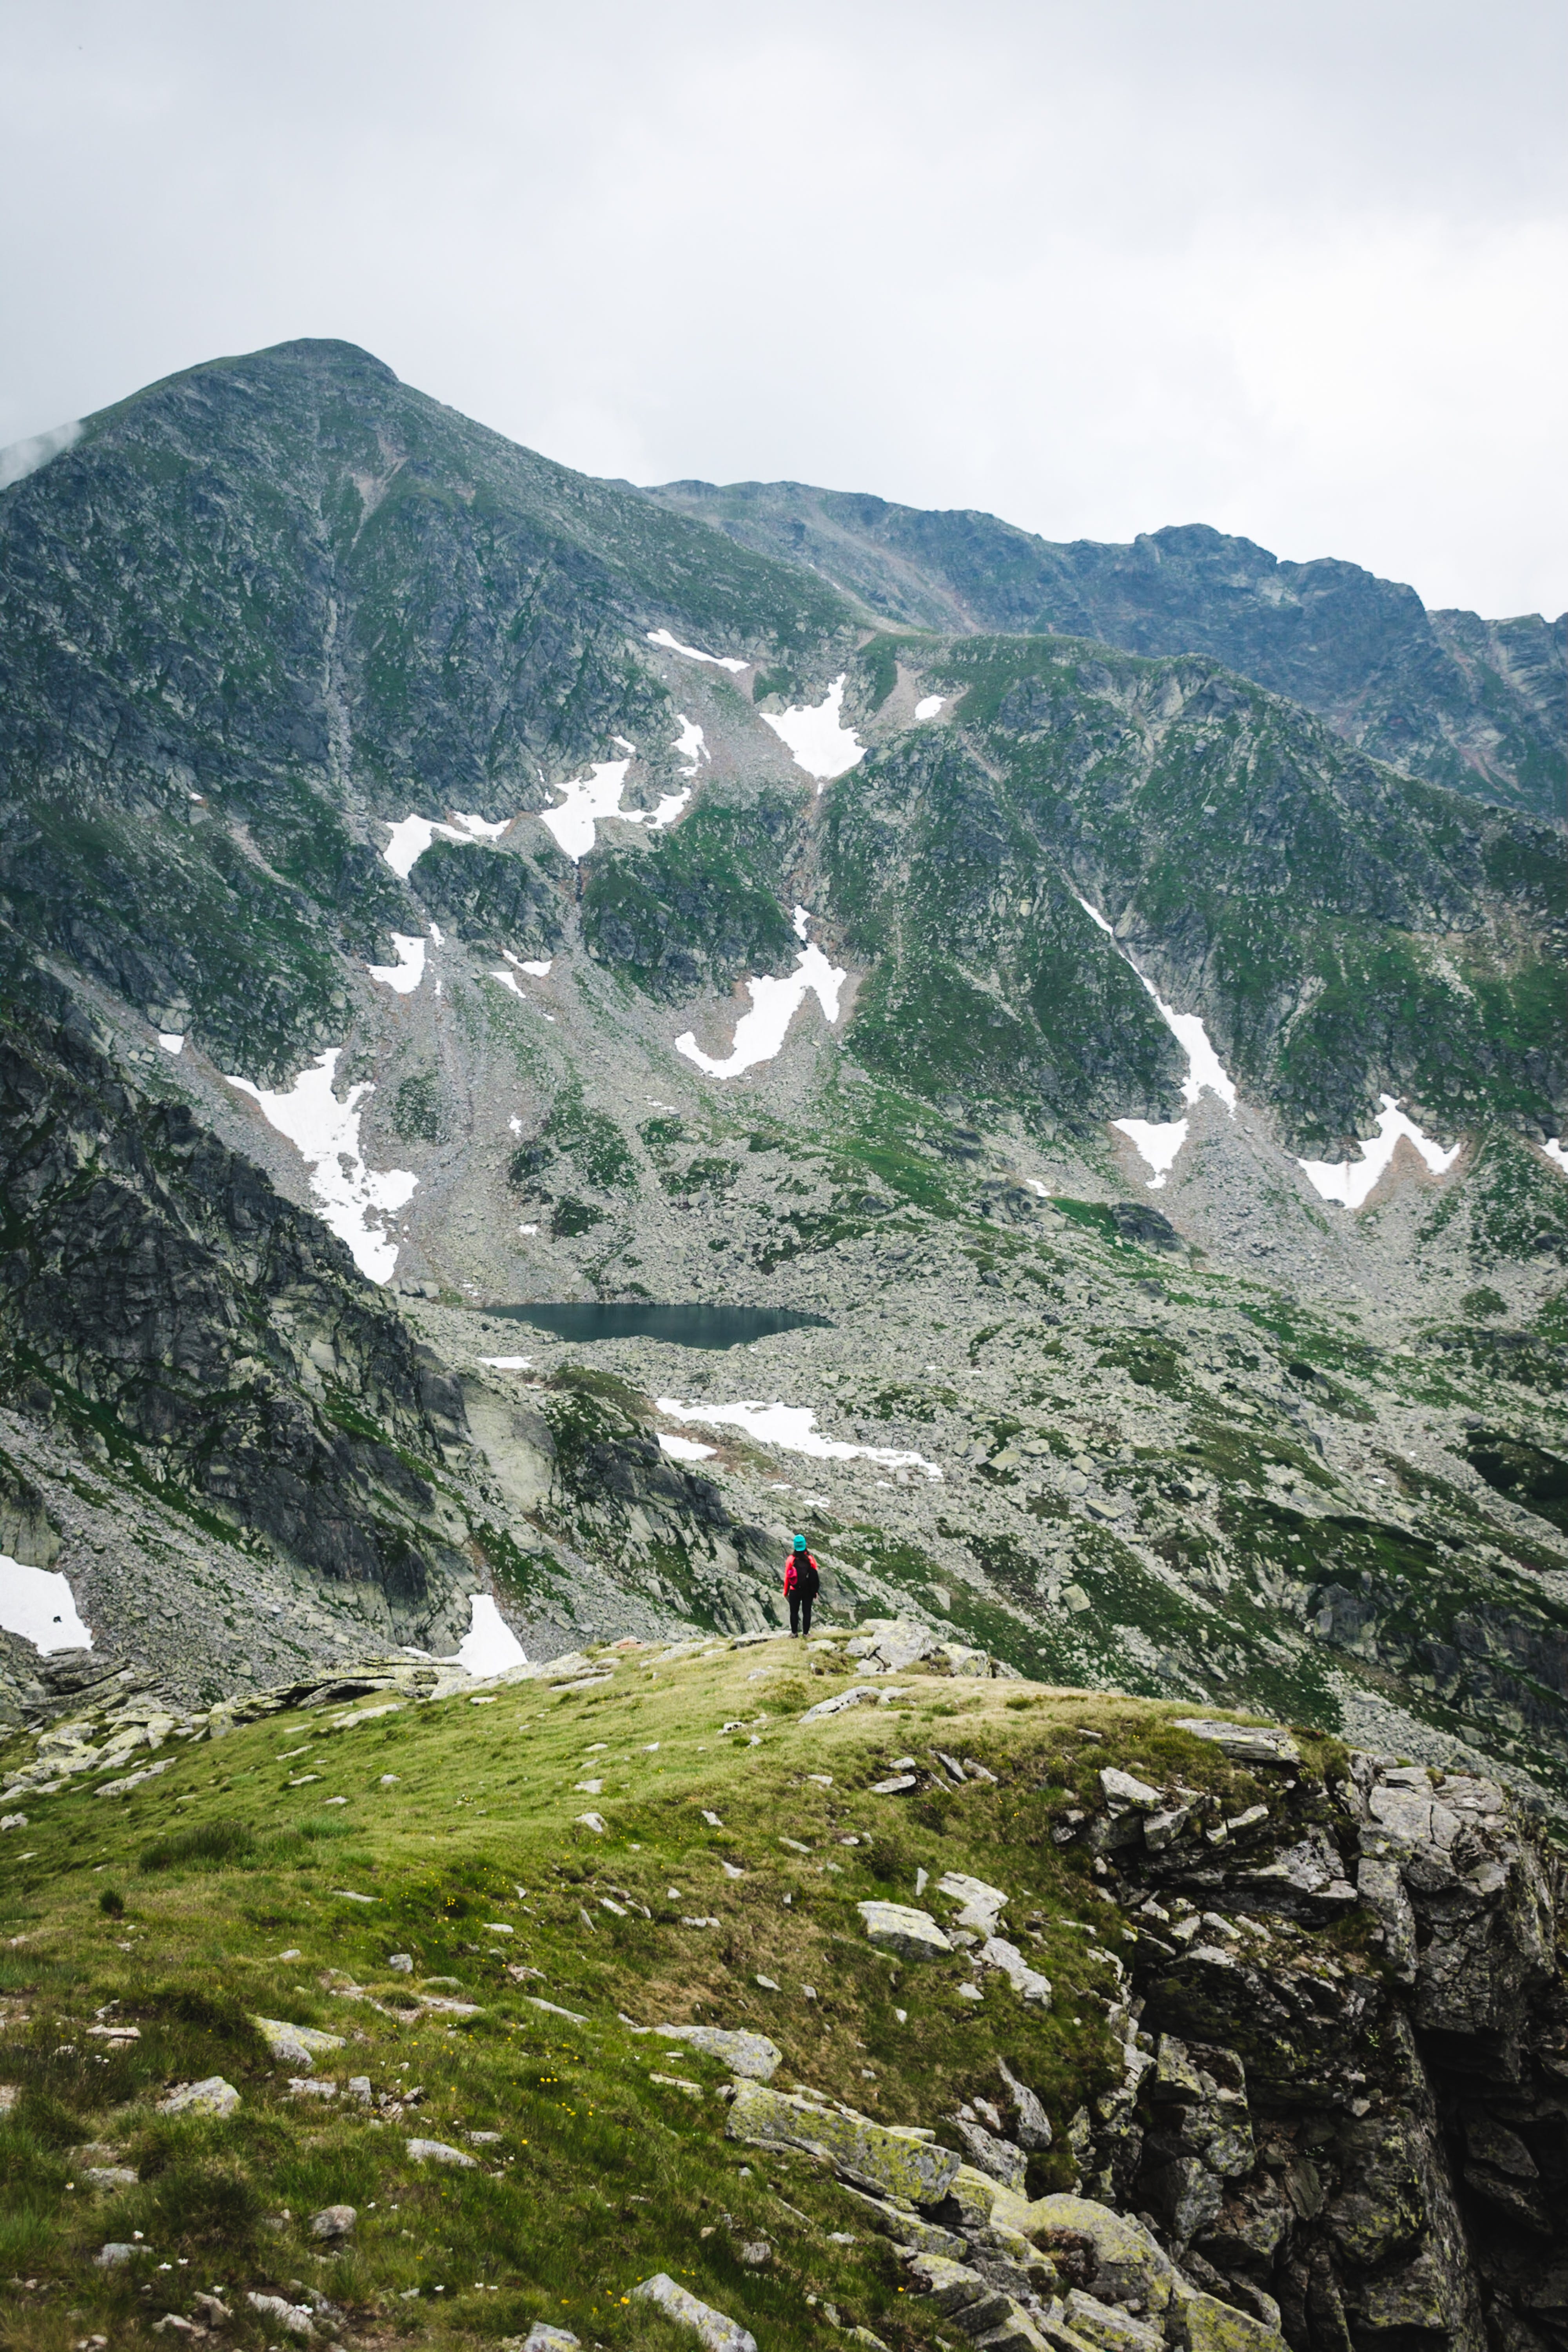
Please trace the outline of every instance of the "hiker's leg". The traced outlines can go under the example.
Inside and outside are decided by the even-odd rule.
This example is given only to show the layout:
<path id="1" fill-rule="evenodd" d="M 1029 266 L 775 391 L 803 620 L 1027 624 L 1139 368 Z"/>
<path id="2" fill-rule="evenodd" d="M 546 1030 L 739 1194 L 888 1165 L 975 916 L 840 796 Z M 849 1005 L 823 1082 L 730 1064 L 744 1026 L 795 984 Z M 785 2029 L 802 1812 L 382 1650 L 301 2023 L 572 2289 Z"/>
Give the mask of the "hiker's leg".
<path id="1" fill-rule="evenodd" d="M 800 1633 L 800 1599 L 797 1593 L 792 1592 L 788 1596 L 791 1635 L 798 1636 Z M 809 1602 L 808 1605 L 808 1631 L 809 1629 Z"/>
<path id="2" fill-rule="evenodd" d="M 806 1594 L 802 1600 L 803 1635 L 809 1636 L 810 1630 L 812 1608 L 815 1595 Z"/>

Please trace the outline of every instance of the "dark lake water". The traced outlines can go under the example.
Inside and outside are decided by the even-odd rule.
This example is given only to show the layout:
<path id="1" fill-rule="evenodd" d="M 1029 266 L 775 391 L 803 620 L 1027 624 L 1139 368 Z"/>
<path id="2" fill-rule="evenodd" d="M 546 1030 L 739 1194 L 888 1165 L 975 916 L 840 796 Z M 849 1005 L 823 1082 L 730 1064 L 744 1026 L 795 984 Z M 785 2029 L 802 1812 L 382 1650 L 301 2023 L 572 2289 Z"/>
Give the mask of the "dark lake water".
<path id="1" fill-rule="evenodd" d="M 729 1349 L 777 1333 L 805 1328 L 831 1328 L 828 1318 L 787 1309 L 690 1304 L 668 1305 L 621 1303 L 550 1303 L 488 1307 L 487 1314 L 528 1324 L 563 1339 L 586 1340 L 646 1337 L 680 1346 L 715 1349 Z"/>

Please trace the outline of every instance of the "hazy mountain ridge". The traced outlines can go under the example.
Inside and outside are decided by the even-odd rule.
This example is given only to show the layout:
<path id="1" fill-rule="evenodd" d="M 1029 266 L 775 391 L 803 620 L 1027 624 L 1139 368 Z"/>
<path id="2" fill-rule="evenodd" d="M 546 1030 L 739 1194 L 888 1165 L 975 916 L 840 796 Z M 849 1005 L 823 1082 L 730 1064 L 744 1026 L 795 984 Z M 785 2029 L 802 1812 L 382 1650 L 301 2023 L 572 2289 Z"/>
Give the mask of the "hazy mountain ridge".
<path id="1" fill-rule="evenodd" d="M 672 733 L 665 700 L 626 643 L 676 603 L 690 625 L 765 659 L 852 644 L 852 618 L 835 591 L 741 550 L 715 563 L 713 535 L 626 492 L 549 465 L 399 383 L 387 368 L 348 345 L 308 343 L 191 371 L 89 420 L 69 452 L 7 491 L 0 516 L 0 784 L 5 799 L 4 888 L 23 933 L 70 957 L 135 1003 L 186 1006 L 258 1077 L 340 1033 L 345 1005 L 333 953 L 389 956 L 392 930 L 421 929 L 419 912 L 364 837 L 366 818 L 400 819 L 426 800 L 494 818 L 549 803 L 545 778 L 608 751 L 615 732 Z"/>
<path id="2" fill-rule="evenodd" d="M 1408 773 L 1557 819 L 1568 817 L 1568 614 L 1489 622 L 1465 611 L 1427 611 L 1415 592 L 1339 559 L 1284 562 L 1253 542 L 1195 524 L 1141 534 L 1132 543 L 1051 542 L 981 512 L 911 509 L 868 495 L 839 493 L 791 482 L 714 485 L 688 480 L 651 488 L 650 498 L 706 520 L 743 545 L 810 566 L 885 620 L 938 633 L 1026 632 L 1084 637 L 1151 656 L 1203 654 L 1317 712 L 1352 743 Z"/>

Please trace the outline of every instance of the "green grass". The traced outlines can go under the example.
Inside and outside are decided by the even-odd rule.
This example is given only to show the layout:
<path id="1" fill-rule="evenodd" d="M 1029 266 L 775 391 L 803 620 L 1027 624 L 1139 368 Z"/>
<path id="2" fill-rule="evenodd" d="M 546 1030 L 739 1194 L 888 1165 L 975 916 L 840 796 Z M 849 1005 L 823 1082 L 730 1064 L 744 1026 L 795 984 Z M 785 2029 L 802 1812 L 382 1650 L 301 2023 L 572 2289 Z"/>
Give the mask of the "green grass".
<path id="1" fill-rule="evenodd" d="M 606 2347 L 677 2341 L 629 2290 L 664 2268 L 773 2344 L 805 2344 L 818 2327 L 807 2295 L 826 2297 L 899 2352 L 939 2342 L 940 2316 L 904 2294 L 898 2265 L 812 2162 L 755 2153 L 725 2139 L 721 2067 L 621 2023 L 700 2021 L 766 2032 L 784 2051 L 781 2072 L 890 2122 L 936 2124 L 1006 2059 L 1039 2089 L 1059 2126 L 1112 2079 L 1101 1982 L 1084 1931 L 1087 1858 L 1061 1853 L 1050 1832 L 1106 1759 L 1249 1802 L 1251 1780 L 1171 1726 L 1169 1707 L 1021 1685 L 910 1678 L 907 1702 L 803 1727 L 798 1715 L 844 1678 L 821 1654 L 715 1643 L 707 1656 L 657 1665 L 652 1649 L 624 1656 L 612 1684 L 557 1697 L 532 1685 L 398 1712 L 334 1734 L 310 1715 L 292 1714 L 179 1752 L 168 1774 L 111 1808 L 84 1790 L 39 1802 L 0 1897 L 0 1992 L 9 2021 L 0 2074 L 18 2093 L 0 2125 L 4 2260 L 37 2285 L 14 2300 L 6 2342 L 54 2351 L 93 2330 L 134 2342 L 151 2319 L 215 2286 L 237 2313 L 226 2340 L 258 2347 L 276 2330 L 248 2311 L 243 2294 L 319 2287 L 362 2341 L 491 2342 L 546 2317 Z M 997 1979 L 975 2006 L 956 1998 L 965 1963 L 899 1967 L 864 1941 L 854 1903 L 871 1895 L 912 1900 L 918 1867 L 967 1870 L 1009 1888 L 1015 1917 L 1058 1991 L 1049 2012 L 1028 2009 Z M 341 2033 L 335 2100 L 296 2095 L 250 2020 L 259 2014 Z M 999 1785 L 927 1789 L 900 1802 L 868 1793 L 894 1759 L 939 1743 L 981 1759 Z M 167 2086 L 221 2073 L 243 2100 L 230 2120 L 162 2116 Z M 361 2219 L 345 2250 L 322 2252 L 308 2218 L 327 2202 L 353 2203 Z M 408 2136 L 443 2139 L 480 2159 L 461 2172 L 410 2159 Z M 148 2256 L 118 2272 L 93 2268 L 95 2249 L 142 2231 Z M 98 2195 L 88 2164 L 132 2164 L 137 2185 Z M 775 2251 L 761 2270 L 741 2263 L 739 2246 L 765 2237 Z M 472 2014 L 413 2006 L 424 1991 L 474 2004 Z M 105 2017 L 141 2036 L 115 2045 L 88 2029 Z M 1061 2158 L 1035 2161 L 1037 2189 L 1066 2179 Z M 377 2106 L 350 2097 L 348 2076 L 368 2076 Z M 609 1823 L 600 1837 L 577 1820 L 591 1805 Z"/>

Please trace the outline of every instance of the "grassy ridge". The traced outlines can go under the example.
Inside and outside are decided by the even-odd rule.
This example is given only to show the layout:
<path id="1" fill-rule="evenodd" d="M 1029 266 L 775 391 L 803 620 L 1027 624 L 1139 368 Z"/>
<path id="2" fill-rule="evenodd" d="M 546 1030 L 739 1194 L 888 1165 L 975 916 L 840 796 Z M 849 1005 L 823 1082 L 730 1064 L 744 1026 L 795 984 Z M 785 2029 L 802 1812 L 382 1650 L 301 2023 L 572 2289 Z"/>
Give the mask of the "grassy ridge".
<path id="1" fill-rule="evenodd" d="M 1106 1759 L 1250 1802 L 1252 1782 L 1147 1704 L 1022 1685 L 899 1677 L 903 1701 L 802 1726 L 799 1713 L 848 1678 L 848 1661 L 716 1642 L 698 1656 L 626 1653 L 611 1681 L 556 1696 L 532 1684 L 349 1722 L 288 1715 L 193 1748 L 126 1801 L 73 1792 L 35 1802 L 26 1831 L 7 1832 L 0 2074 L 18 2094 L 0 2123 L 0 2269 L 37 2284 L 14 2293 L 9 2341 L 62 2349 L 94 2326 L 118 2343 L 213 2287 L 237 2311 L 229 2340 L 260 2344 L 277 2326 L 243 2306 L 244 2291 L 325 2293 L 360 2339 L 494 2340 L 546 2317 L 605 2345 L 676 2340 L 630 2287 L 662 2268 L 776 2344 L 821 2332 L 817 2297 L 900 2350 L 936 2340 L 938 2315 L 904 2295 L 896 2265 L 830 2179 L 805 2158 L 761 2158 L 724 2139 L 719 2065 L 622 2022 L 695 2021 L 765 2032 L 783 2049 L 779 2083 L 803 2081 L 885 2121 L 935 2125 L 970 2092 L 994 2090 L 998 2055 L 1040 2091 L 1058 2131 L 1113 2074 L 1103 1951 L 1123 1927 L 1050 1834 Z M 865 1942 L 854 1904 L 871 1895 L 913 1900 L 917 1869 L 967 1871 L 1008 1888 L 1018 1934 L 1057 1992 L 1044 2014 L 992 1976 L 979 2002 L 961 1999 L 965 1959 L 902 1968 Z M 259 2014 L 347 2037 L 318 2067 L 338 2095 L 297 2095 L 250 2020 Z M 931 1771 L 934 1745 L 984 1763 L 998 1780 L 878 1797 L 871 1785 L 906 1753 Z M 236 2085 L 243 2104 L 229 2120 L 161 2115 L 168 2084 L 216 2074 Z M 331 2201 L 360 2209 L 348 2247 L 325 2254 L 308 2234 L 309 2214 Z M 468 2170 L 409 2160 L 409 2134 L 443 2140 L 478 2159 Z M 142 2231 L 149 2253 L 118 2270 L 91 2267 L 97 2248 Z M 132 2165 L 137 2185 L 95 2193 L 87 2166 Z M 1071 2166 L 1060 2153 L 1034 2161 L 1035 2188 L 1065 2185 Z M 368 2076 L 375 2106 L 351 2096 L 348 2078 Z M 111 2045 L 104 2021 L 141 2036 Z"/>

